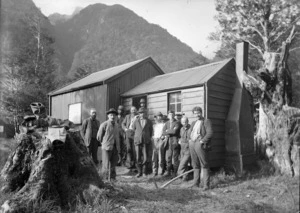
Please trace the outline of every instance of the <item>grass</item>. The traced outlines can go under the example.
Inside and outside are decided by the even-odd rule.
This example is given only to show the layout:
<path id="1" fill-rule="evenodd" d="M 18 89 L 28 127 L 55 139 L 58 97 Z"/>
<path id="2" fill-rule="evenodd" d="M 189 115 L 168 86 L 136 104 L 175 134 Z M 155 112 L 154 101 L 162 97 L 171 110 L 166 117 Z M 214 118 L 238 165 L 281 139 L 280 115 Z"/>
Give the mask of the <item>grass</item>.
<path id="1" fill-rule="evenodd" d="M 127 169 L 120 167 L 117 168 L 117 181 L 112 183 L 113 188 L 104 190 L 93 187 L 84 192 L 85 202 L 81 199 L 77 199 L 76 205 L 70 206 L 70 210 L 63 210 L 51 201 L 47 200 L 45 201 L 39 200 L 24 207 L 24 212 L 58 212 L 69 213 L 74 212 L 78 213 L 85 212 L 89 213 L 104 212 L 134 212 L 164 213 L 173 212 L 204 212 L 237 213 L 244 212 L 283 213 L 287 212 L 296 213 L 299 209 L 299 179 L 277 174 L 272 164 L 266 161 L 259 161 L 257 164 L 247 169 L 242 176 L 237 176 L 233 174 L 228 174 L 223 170 L 214 171 L 211 180 L 212 189 L 208 191 L 203 191 L 199 189 L 192 189 L 187 186 L 192 182 L 183 183 L 179 180 L 174 182 L 164 189 L 156 189 L 155 183 L 160 187 L 169 180 L 164 177 L 150 178 L 136 178 L 127 174 Z M 13 195 L 0 193 L 0 202 L 1 204 Z M 2 148 L 0 168 L 3 166 L 8 153 L 4 153 Z M 0 187 L 4 184 L 0 182 Z"/>

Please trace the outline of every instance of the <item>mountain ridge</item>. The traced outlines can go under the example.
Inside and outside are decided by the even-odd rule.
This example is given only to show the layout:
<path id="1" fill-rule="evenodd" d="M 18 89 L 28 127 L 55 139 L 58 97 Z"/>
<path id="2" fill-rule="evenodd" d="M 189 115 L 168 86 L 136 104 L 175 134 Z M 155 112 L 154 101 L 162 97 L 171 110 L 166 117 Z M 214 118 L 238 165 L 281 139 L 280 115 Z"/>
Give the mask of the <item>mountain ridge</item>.
<path id="1" fill-rule="evenodd" d="M 198 60 L 198 64 L 202 64 L 208 61 L 205 57 L 194 52 L 192 48 L 180 41 L 179 39 L 172 35 L 165 29 L 155 24 L 150 23 L 130 10 L 121 5 L 117 4 L 109 6 L 99 3 L 85 7 L 72 17 L 66 20 L 59 20 L 54 26 L 54 31 L 56 42 L 62 57 L 62 61 L 64 72 L 68 72 L 68 76 L 73 76 L 84 69 L 84 73 L 89 73 L 143 58 L 149 56 L 153 58 L 165 72 L 176 71 L 180 69 L 187 68 L 193 65 L 192 60 Z M 48 16 L 51 23 L 53 16 Z"/>

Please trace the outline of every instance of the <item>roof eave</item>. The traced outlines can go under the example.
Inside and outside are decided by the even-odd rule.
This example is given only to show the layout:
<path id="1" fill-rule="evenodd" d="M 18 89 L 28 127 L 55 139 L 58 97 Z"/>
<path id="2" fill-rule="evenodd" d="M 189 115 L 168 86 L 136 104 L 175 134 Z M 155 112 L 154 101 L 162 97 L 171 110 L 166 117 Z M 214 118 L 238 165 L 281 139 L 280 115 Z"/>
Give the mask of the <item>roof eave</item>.
<path id="1" fill-rule="evenodd" d="M 106 84 L 113 81 L 114 80 L 126 74 L 131 70 L 137 67 L 138 66 L 139 66 L 143 63 L 148 62 L 148 61 L 154 65 L 160 74 L 165 74 L 162 70 L 155 62 L 152 58 L 152 57 L 148 56 L 150 57 L 148 57 L 141 61 L 130 67 L 129 67 L 116 75 L 113 76 L 103 81 L 104 83 L 105 84 Z"/>
<path id="2" fill-rule="evenodd" d="M 61 95 L 66 93 L 73 92 L 84 89 L 87 89 L 95 86 L 99 86 L 104 84 L 104 81 L 99 81 L 101 82 L 98 82 L 87 85 L 79 87 L 73 88 L 66 90 L 57 93 L 53 92 L 48 93 L 48 96 L 52 96 L 50 97 L 54 96 Z"/>
<path id="3" fill-rule="evenodd" d="M 160 90 L 149 92 L 143 93 L 139 93 L 126 95 L 125 93 L 120 95 L 122 96 L 120 97 L 124 98 L 140 96 L 148 95 L 152 94 L 165 92 L 177 90 L 187 89 L 191 88 L 204 86 L 207 82 L 203 82 L 203 83 L 192 85 L 180 87 L 172 88 L 168 89 Z"/>

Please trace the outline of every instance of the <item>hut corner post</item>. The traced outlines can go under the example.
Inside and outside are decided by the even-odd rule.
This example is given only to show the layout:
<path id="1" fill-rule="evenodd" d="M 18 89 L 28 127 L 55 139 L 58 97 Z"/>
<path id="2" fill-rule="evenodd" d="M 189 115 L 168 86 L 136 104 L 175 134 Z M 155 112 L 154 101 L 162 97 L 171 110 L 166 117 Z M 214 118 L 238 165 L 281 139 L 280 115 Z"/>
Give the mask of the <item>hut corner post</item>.
<path id="1" fill-rule="evenodd" d="M 237 174 L 242 174 L 244 166 L 252 163 L 255 161 L 254 140 L 254 124 L 252 112 L 251 107 L 251 101 L 247 92 L 243 85 L 243 71 L 247 72 L 248 68 L 248 52 L 249 44 L 245 42 L 236 44 L 236 86 L 235 90 L 227 118 L 225 122 L 225 147 L 226 151 L 225 168 L 230 170 L 234 170 Z"/>

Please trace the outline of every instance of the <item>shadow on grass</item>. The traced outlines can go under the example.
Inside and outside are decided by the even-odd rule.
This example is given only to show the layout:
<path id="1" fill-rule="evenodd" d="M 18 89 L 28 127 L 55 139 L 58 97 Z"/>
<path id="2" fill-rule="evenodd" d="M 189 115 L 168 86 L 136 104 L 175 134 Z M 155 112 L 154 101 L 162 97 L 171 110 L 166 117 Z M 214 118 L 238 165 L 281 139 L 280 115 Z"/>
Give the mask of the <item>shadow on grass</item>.
<path id="1" fill-rule="evenodd" d="M 267 178 L 279 174 L 273 165 L 269 162 L 265 160 L 260 160 L 249 166 L 245 167 L 243 173 L 239 175 L 235 173 L 232 171 L 225 171 L 222 167 L 222 169 L 212 171 L 211 180 L 211 184 L 213 188 L 222 188 L 226 187 L 247 181 L 252 180 L 263 178 Z"/>
<path id="2" fill-rule="evenodd" d="M 135 185 L 124 184 L 120 185 L 116 188 L 118 192 L 114 198 L 120 200 L 127 200 L 150 201 L 162 201 L 173 202 L 183 204 L 187 204 L 192 201 L 194 200 L 205 199 L 212 199 L 211 196 L 206 194 L 200 193 L 196 190 L 180 188 L 173 189 L 166 188 L 168 189 L 149 189 L 141 187 L 136 184 L 136 185 Z"/>

